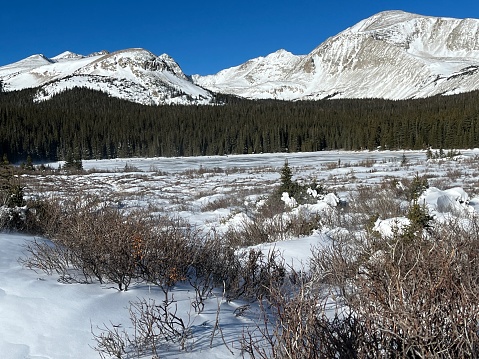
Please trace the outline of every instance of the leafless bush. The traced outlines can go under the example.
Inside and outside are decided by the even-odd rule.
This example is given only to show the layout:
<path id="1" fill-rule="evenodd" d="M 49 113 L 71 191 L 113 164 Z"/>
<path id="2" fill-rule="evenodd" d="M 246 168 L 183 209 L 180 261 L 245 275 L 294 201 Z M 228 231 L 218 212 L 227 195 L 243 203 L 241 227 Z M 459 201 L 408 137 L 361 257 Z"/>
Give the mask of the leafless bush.
<path id="1" fill-rule="evenodd" d="M 258 324 L 245 330 L 241 341 L 244 355 L 253 358 L 473 358 L 479 357 L 479 297 L 479 224 L 475 221 L 467 222 L 452 221 L 442 225 L 436 225 L 433 231 L 419 235 L 412 239 L 398 234 L 392 238 L 380 237 L 370 238 L 366 236 L 335 243 L 331 247 L 316 250 L 310 277 L 305 281 L 289 281 L 288 285 L 271 282 L 267 287 L 268 295 L 261 298 Z M 337 304 L 331 308 L 327 305 L 333 300 Z"/>
<path id="2" fill-rule="evenodd" d="M 25 245 L 25 250 L 29 256 L 20 259 L 20 263 L 24 265 L 27 268 L 34 270 L 40 270 L 49 275 L 56 273 L 60 276 L 60 281 L 65 282 L 71 282 L 71 272 L 72 270 L 70 262 L 70 254 L 67 248 L 63 246 L 55 244 L 49 241 L 34 240 L 27 245 Z"/>
<path id="3" fill-rule="evenodd" d="M 369 158 L 362 160 L 357 163 L 357 166 L 360 167 L 373 167 L 376 163 L 377 161 L 373 159 Z"/>
<path id="4" fill-rule="evenodd" d="M 195 300 L 191 303 L 197 313 L 202 313 L 206 299 L 210 297 L 214 288 L 223 286 L 224 290 L 233 291 L 239 286 L 241 264 L 234 250 L 223 238 L 213 231 L 206 236 L 200 241 L 196 241 L 192 247 L 192 253 L 193 257 L 188 276 L 189 283 L 195 289 Z"/>
<path id="5" fill-rule="evenodd" d="M 60 200 L 56 198 L 51 197 L 49 198 L 34 198 L 27 200 L 26 208 L 27 207 L 24 230 L 29 233 L 40 235 L 50 238 L 58 229 L 58 220 L 62 215 L 62 208 Z"/>
<path id="6" fill-rule="evenodd" d="M 267 243 L 285 239 L 287 234 L 286 231 L 287 225 L 286 221 L 281 214 L 273 217 L 267 218 L 262 216 L 258 216 L 251 220 L 247 219 L 244 220 L 236 226 L 229 229 L 225 235 L 229 243 L 238 248 L 242 247 L 255 245 L 263 243 Z"/>
<path id="7" fill-rule="evenodd" d="M 61 279 L 69 281 L 90 282 L 97 280 L 101 283 L 116 283 L 119 290 L 127 290 L 131 282 L 137 276 L 137 239 L 145 230 L 145 226 L 140 216 L 125 216 L 118 210 L 104 205 L 100 205 L 94 197 L 78 201 L 74 201 L 62 204 L 62 214 L 56 219 L 55 226 L 49 229 L 54 249 L 49 245 L 35 243 L 26 247 L 31 256 L 22 262 L 29 267 L 44 268 L 42 261 L 48 258 L 50 265 L 56 264 L 57 268 L 51 268 L 47 273 L 54 271 L 61 275 Z"/>
<path id="8" fill-rule="evenodd" d="M 341 166 L 341 162 L 339 160 L 336 162 L 329 162 L 325 163 L 326 170 L 332 170 L 337 168 Z"/>
<path id="9" fill-rule="evenodd" d="M 231 288 L 228 294 L 229 299 L 232 299 L 241 297 L 253 300 L 268 295 L 268 288 L 272 286 L 276 287 L 282 285 L 286 278 L 287 272 L 283 257 L 280 252 L 274 249 L 269 251 L 266 256 L 261 250 L 250 249 L 243 251 L 240 255 L 241 267 L 239 268 L 241 281 L 236 288 Z"/>
<path id="10" fill-rule="evenodd" d="M 479 338 L 478 334 L 479 312 L 478 298 L 479 288 L 479 238 L 477 234 L 478 225 L 473 221 L 466 230 L 457 223 L 450 222 L 445 225 L 438 225 L 427 234 L 418 234 L 413 238 L 397 235 L 392 238 L 366 238 L 350 247 L 337 246 L 318 251 L 315 256 L 313 275 L 319 286 L 326 284 L 340 292 L 346 306 L 354 312 L 355 357 L 442 358 L 479 357 Z"/>
<path id="11" fill-rule="evenodd" d="M 351 197 L 348 203 L 350 212 L 360 214 L 363 219 L 370 218 L 374 216 L 381 216 L 381 218 L 389 218 L 401 216 L 405 214 L 405 210 L 401 205 L 401 188 L 398 182 L 393 180 L 378 186 L 361 186 L 357 188 L 357 190 L 351 193 Z"/>
<path id="12" fill-rule="evenodd" d="M 123 170 L 123 172 L 143 172 L 142 170 L 132 164 L 127 162 L 124 167 Z"/>
<path id="13" fill-rule="evenodd" d="M 114 357 L 119 358 L 129 358 L 133 356 L 142 357 L 152 354 L 154 358 L 159 358 L 159 351 L 170 344 L 179 344 L 179 349 L 183 351 L 187 349 L 188 340 L 192 338 L 191 325 L 193 323 L 184 321 L 173 298 L 168 295 L 160 304 L 153 299 L 139 299 L 135 302 L 130 302 L 129 311 L 129 317 L 132 329 L 129 333 L 127 330 L 120 330 L 118 325 L 114 325 L 110 322 L 110 326 L 96 327 L 97 333 L 92 328 L 92 334 L 96 343 L 95 350 L 99 353 L 102 358 Z"/>
<path id="14" fill-rule="evenodd" d="M 236 193 L 234 194 L 226 195 L 216 199 L 207 203 L 201 207 L 201 211 L 205 212 L 208 211 L 214 211 L 218 209 L 227 208 L 233 208 L 238 206 L 242 204 L 240 197 L 239 199 Z"/>
<path id="15" fill-rule="evenodd" d="M 192 247 L 194 242 L 202 240 L 199 232 L 188 223 L 178 218 L 174 219 L 166 217 L 159 217 L 152 223 L 154 227 L 142 236 L 137 238 L 137 250 L 138 252 L 137 263 L 139 267 L 139 276 L 145 281 L 159 286 L 165 291 L 179 281 L 186 281 L 189 269 L 193 262 L 193 254 Z"/>
<path id="16" fill-rule="evenodd" d="M 313 291 L 309 289 L 308 281 L 298 280 L 297 285 L 282 287 L 275 284 L 268 286 L 268 296 L 260 302 L 258 325 L 244 330 L 241 342 L 243 352 L 251 358 L 270 359 L 291 358 L 295 359 L 306 358 L 354 358 L 356 341 L 356 322 L 353 315 L 349 312 L 336 312 L 337 307 L 328 305 L 327 297 L 320 291 Z"/>
<path id="17" fill-rule="evenodd" d="M 231 245 L 238 247 L 243 247 L 283 240 L 294 237 L 310 235 L 314 229 L 319 228 L 324 214 L 324 219 L 328 218 L 327 213 L 322 214 L 314 213 L 307 211 L 300 211 L 295 213 L 289 212 L 281 212 L 277 214 L 273 211 L 262 209 L 256 213 L 251 214 L 250 218 L 246 218 L 237 225 L 229 229 L 225 236 Z"/>

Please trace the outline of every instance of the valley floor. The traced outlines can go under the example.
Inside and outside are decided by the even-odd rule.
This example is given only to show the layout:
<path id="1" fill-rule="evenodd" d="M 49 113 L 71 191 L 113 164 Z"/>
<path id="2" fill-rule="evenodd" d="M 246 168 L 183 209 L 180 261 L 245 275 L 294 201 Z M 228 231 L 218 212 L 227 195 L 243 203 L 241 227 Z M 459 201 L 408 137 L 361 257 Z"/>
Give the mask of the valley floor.
<path id="1" fill-rule="evenodd" d="M 127 211 L 142 208 L 157 213 L 182 217 L 201 230 L 224 232 L 238 224 L 239 217 L 250 212 L 279 185 L 281 168 L 287 159 L 295 180 L 308 183 L 314 179 L 346 204 L 358 188 L 379 186 L 385 181 L 410 179 L 417 175 L 427 176 L 430 186 L 442 190 L 459 187 L 469 195 L 468 207 L 472 213 L 479 209 L 479 150 L 460 150 L 461 154 L 453 159 L 427 160 L 425 151 L 329 152 L 286 154 L 267 154 L 213 157 L 139 159 L 123 159 L 83 162 L 84 174 L 44 174 L 24 175 L 25 196 L 30 198 L 54 196 L 75 198 L 90 193 L 98 196 L 112 205 Z M 24 246 L 35 239 L 31 236 L 3 232 L 0 237 L 0 356 L 9 359 L 31 358 L 39 359 L 98 358 L 92 334 L 109 325 L 129 326 L 127 305 L 139 298 L 153 298 L 159 302 L 164 299 L 164 294 L 157 288 L 143 284 L 133 284 L 127 292 L 121 292 L 109 285 L 91 284 L 65 284 L 57 281 L 57 277 L 23 268 L 17 258 L 25 256 Z M 181 351 L 174 343 L 163 352 L 161 358 L 233 358 L 242 356 L 239 340 L 245 327 L 254 327 L 257 317 L 254 309 L 241 316 L 234 315 L 237 308 L 248 303 L 240 301 L 225 301 L 219 288 L 207 302 L 204 312 L 199 315 L 191 311 L 191 303 L 194 293 L 187 284 L 180 284 L 172 290 L 180 314 L 191 324 L 192 338 L 188 342 L 186 351 Z M 307 266 L 312 247 L 328 244 L 328 233 L 336 229 L 324 226 L 307 236 L 292 238 L 258 247 L 266 251 L 273 247 L 281 251 L 287 263 L 299 268 Z M 219 324 L 223 333 L 213 332 L 220 307 Z M 60 163 L 51 163 L 51 167 L 56 168 Z"/>

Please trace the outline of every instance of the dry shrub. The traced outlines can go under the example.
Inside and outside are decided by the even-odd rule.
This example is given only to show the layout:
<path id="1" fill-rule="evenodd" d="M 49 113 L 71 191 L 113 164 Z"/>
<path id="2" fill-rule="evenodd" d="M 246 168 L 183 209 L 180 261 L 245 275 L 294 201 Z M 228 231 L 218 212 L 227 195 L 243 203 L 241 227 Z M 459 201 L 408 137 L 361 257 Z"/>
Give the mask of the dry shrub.
<path id="1" fill-rule="evenodd" d="M 261 252 L 249 251 L 236 252 L 236 248 L 228 238 L 219 235 L 214 231 L 205 234 L 183 219 L 158 216 L 154 217 L 143 211 L 128 213 L 99 202 L 96 197 L 83 196 L 67 202 L 46 202 L 39 207 L 38 216 L 45 219 L 44 231 L 51 241 L 32 241 L 25 246 L 28 256 L 20 260 L 26 267 L 41 270 L 50 275 L 55 274 L 60 276 L 59 280 L 66 283 L 76 282 L 85 283 L 98 282 L 104 284 L 114 283 L 119 290 L 127 290 L 133 282 L 144 282 L 156 285 L 166 293 L 178 282 L 190 282 L 196 291 L 195 310 L 201 312 L 205 302 L 214 288 L 223 287 L 229 298 L 254 297 L 262 290 L 265 281 L 283 272 L 282 265 L 276 262 L 276 256 L 271 255 L 265 258 Z"/>
<path id="2" fill-rule="evenodd" d="M 231 228 L 226 232 L 225 236 L 229 243 L 236 248 L 257 245 L 263 243 L 269 243 L 297 237 L 310 235 L 312 231 L 320 227 L 323 219 L 329 218 L 331 214 L 325 212 L 321 214 L 316 213 L 312 213 L 306 210 L 293 213 L 291 212 L 281 212 L 278 214 L 271 210 L 262 208 L 258 212 L 251 215 L 243 220 L 237 225 Z"/>
<path id="3" fill-rule="evenodd" d="M 232 292 L 236 292 L 240 284 L 240 272 L 241 264 L 236 254 L 234 249 L 214 231 L 205 236 L 200 240 L 192 244 L 192 262 L 189 269 L 188 278 L 189 282 L 195 291 L 195 299 L 192 304 L 196 312 L 201 313 L 204 308 L 205 300 L 211 296 L 214 288 L 223 287 L 225 291 Z"/>
<path id="4" fill-rule="evenodd" d="M 159 217 L 151 222 L 150 226 L 143 236 L 138 235 L 136 239 L 138 255 L 137 256 L 137 262 L 139 269 L 139 277 L 145 281 L 159 286 L 165 291 L 176 283 L 182 281 L 186 281 L 189 269 L 193 262 L 194 255 L 192 249 L 193 244 L 199 239 L 200 233 L 196 230 L 188 223 L 178 218 Z"/>
<path id="5" fill-rule="evenodd" d="M 253 300 L 260 298 L 268 294 L 268 287 L 278 287 L 282 285 L 285 279 L 287 273 L 283 258 L 278 250 L 270 250 L 266 256 L 262 251 L 253 249 L 242 251 L 241 258 L 240 277 L 241 281 L 235 292 L 230 290 L 230 299 L 243 297 L 242 298 Z"/>
<path id="6" fill-rule="evenodd" d="M 328 248 L 316 250 L 312 269 L 309 278 L 300 278 L 293 272 L 288 281 L 277 283 L 271 282 L 267 287 L 267 296 L 260 297 L 260 313 L 259 324 L 245 330 L 241 341 L 244 354 L 253 358 L 479 358 L 479 223 L 470 221 L 466 228 L 457 221 L 436 226 L 429 234 L 418 234 L 413 238 L 397 235 L 391 238 L 350 238 L 350 243 L 342 241 Z M 331 302 L 335 303 L 332 308 L 328 307 Z"/>
<path id="7" fill-rule="evenodd" d="M 290 358 L 294 359 L 311 358 L 354 358 L 356 339 L 356 321 L 351 312 L 340 311 L 337 303 L 331 303 L 327 292 L 312 286 L 311 278 L 304 273 L 299 273 L 292 270 L 289 275 L 287 280 L 281 283 L 271 282 L 265 288 L 265 294 L 259 298 L 259 319 L 256 326 L 245 328 L 241 340 L 242 351 L 251 358 L 270 359 Z"/>
<path id="8" fill-rule="evenodd" d="M 271 218 L 260 216 L 258 216 L 251 220 L 247 219 L 244 220 L 236 226 L 229 229 L 225 235 L 227 241 L 237 248 L 242 247 L 251 246 L 263 243 L 267 243 L 285 239 L 286 237 L 286 230 L 287 224 L 282 215 L 271 217 Z"/>
<path id="9" fill-rule="evenodd" d="M 240 197 L 239 199 L 236 193 L 232 194 L 231 194 L 223 196 L 212 201 L 208 202 L 201 207 L 201 212 L 214 211 L 219 209 L 228 208 L 232 208 L 237 207 L 242 204 L 241 199 Z"/>
<path id="10" fill-rule="evenodd" d="M 117 209 L 102 205 L 93 197 L 86 197 L 82 200 L 71 201 L 60 204 L 61 211 L 55 221 L 55 226 L 50 225 L 48 231 L 55 249 L 56 257 L 52 257 L 52 251 L 49 249 L 49 257 L 56 266 L 55 272 L 60 274 L 60 280 L 68 282 L 90 282 L 97 280 L 101 283 L 116 283 L 119 290 L 127 290 L 131 282 L 137 275 L 138 252 L 136 238 L 145 232 L 145 226 L 140 216 L 125 216 Z M 42 269 L 42 263 L 37 260 L 43 257 L 48 246 L 43 245 L 39 242 L 35 242 L 26 246 L 30 258 L 22 260 L 26 266 Z M 58 207 L 52 206 L 55 211 Z"/>
<path id="11" fill-rule="evenodd" d="M 359 186 L 356 191 L 352 192 L 350 198 L 348 211 L 351 213 L 357 214 L 363 221 L 373 217 L 392 218 L 405 215 L 405 209 L 401 204 L 402 202 L 400 197 L 402 192 L 401 188 L 398 182 L 393 180 L 383 183 L 379 186 Z"/>
<path id="12" fill-rule="evenodd" d="M 179 345 L 180 350 L 186 350 L 188 342 L 192 337 L 191 322 L 184 320 L 178 312 L 177 305 L 172 297 L 167 296 L 163 302 L 159 303 L 152 299 L 147 300 L 143 299 L 139 299 L 134 302 L 130 302 L 129 309 L 129 318 L 133 329 L 130 333 L 124 329 L 120 329 L 121 325 L 115 325 L 98 327 L 96 332 L 92 329 L 93 338 L 96 343 L 95 349 L 99 354 L 101 358 L 109 358 L 113 357 L 120 358 L 144 357 L 153 355 L 153 358 L 160 358 L 159 353 L 173 343 Z"/>
<path id="13" fill-rule="evenodd" d="M 58 220 L 62 215 L 62 208 L 60 200 L 52 197 L 46 198 L 31 199 L 27 200 L 27 209 L 24 230 L 29 233 L 45 236 L 49 238 L 51 236 L 56 232 L 58 228 L 57 224 Z"/>
<path id="14" fill-rule="evenodd" d="M 25 266 L 42 270 L 50 274 L 54 272 L 58 273 L 62 282 L 88 282 L 115 283 L 119 290 L 127 290 L 132 281 L 146 281 L 161 286 L 169 287 L 178 281 L 185 280 L 191 260 L 189 245 L 196 234 L 189 225 L 177 220 L 162 218 L 151 218 L 145 212 L 127 213 L 101 203 L 94 197 L 82 196 L 71 201 L 41 206 L 42 210 L 47 208 L 53 211 L 44 215 L 51 223 L 46 224 L 45 233 L 51 240 L 51 245 L 38 241 L 28 244 L 26 248 L 29 256 L 21 260 Z M 51 216 L 54 212 L 57 216 L 53 220 Z"/>
<path id="15" fill-rule="evenodd" d="M 336 247 L 318 251 L 315 256 L 315 279 L 341 292 L 346 305 L 354 315 L 355 341 L 355 357 L 440 358 L 478 357 L 479 353 L 478 325 L 479 321 L 479 249 L 478 224 L 474 222 L 466 230 L 454 221 L 443 225 L 438 225 L 427 234 L 417 234 L 414 238 L 397 235 L 391 238 L 364 239 L 360 246 L 346 250 Z"/>

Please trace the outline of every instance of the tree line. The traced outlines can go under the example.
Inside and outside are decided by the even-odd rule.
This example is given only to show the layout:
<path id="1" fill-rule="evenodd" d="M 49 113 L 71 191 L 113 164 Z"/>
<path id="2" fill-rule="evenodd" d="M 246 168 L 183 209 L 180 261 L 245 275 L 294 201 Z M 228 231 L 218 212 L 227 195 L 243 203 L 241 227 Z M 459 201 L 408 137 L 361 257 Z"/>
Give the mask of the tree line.
<path id="1" fill-rule="evenodd" d="M 291 102 L 270 100 L 247 100 L 221 95 L 217 100 L 222 105 L 200 106 L 172 105 L 146 106 L 110 97 L 103 93 L 78 87 L 58 95 L 48 101 L 38 103 L 33 101 L 36 90 L 32 89 L 13 92 L 0 92 L 0 156 L 6 155 L 10 161 L 23 161 L 29 156 L 35 160 L 60 160 L 73 156 L 83 159 L 98 159 L 122 157 L 187 156 L 280 152 L 318 151 L 330 149 L 358 150 L 363 149 L 395 149 L 466 148 L 479 147 L 479 91 L 451 96 L 437 96 L 429 98 L 397 101 L 377 99 L 351 99 Z"/>

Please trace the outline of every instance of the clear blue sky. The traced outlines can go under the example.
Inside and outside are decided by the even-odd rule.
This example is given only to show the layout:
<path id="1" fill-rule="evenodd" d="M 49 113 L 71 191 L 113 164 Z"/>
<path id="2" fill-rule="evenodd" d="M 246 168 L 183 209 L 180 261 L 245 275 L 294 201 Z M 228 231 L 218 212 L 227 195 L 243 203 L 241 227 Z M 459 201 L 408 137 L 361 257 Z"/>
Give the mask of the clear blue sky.
<path id="1" fill-rule="evenodd" d="M 50 58 L 66 50 L 86 55 L 92 52 L 103 50 L 114 51 L 132 47 L 142 47 L 158 55 L 166 53 L 173 57 L 187 74 L 212 74 L 229 67 L 238 65 L 254 57 L 263 56 L 282 48 L 296 54 L 307 54 L 326 39 L 367 17 L 384 10 L 401 10 L 425 15 L 464 18 L 479 18 L 479 2 L 472 0 L 351 0 L 341 1 L 303 0 L 285 1 L 245 0 L 241 1 L 141 0 L 45 0 L 41 1 L 5 0 L 0 7 L 0 66 L 20 60 L 31 55 L 41 53 Z"/>

